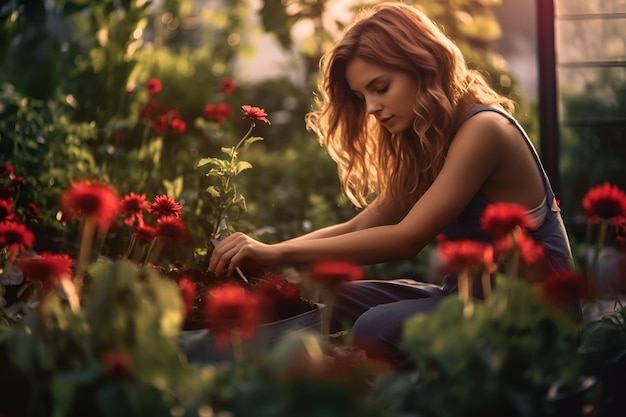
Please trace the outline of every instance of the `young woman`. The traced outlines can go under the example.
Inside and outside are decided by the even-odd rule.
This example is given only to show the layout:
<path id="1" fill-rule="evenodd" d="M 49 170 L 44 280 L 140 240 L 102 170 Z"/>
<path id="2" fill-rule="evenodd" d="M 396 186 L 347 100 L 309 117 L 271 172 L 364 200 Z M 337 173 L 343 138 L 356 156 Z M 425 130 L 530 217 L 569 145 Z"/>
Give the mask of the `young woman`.
<path id="1" fill-rule="evenodd" d="M 364 209 L 351 220 L 273 245 L 264 244 L 240 233 L 233 234 L 214 250 L 209 267 L 214 272 L 228 267 L 230 274 L 245 261 L 268 267 L 283 263 L 306 264 L 331 259 L 367 264 L 412 258 L 440 233 L 451 239 L 489 239 L 480 229 L 480 216 L 490 202 L 513 202 L 526 207 L 538 226 L 530 235 L 545 245 L 547 268 L 557 268 L 571 264 L 571 254 L 567 236 L 551 187 L 531 142 L 512 116 L 513 103 L 490 88 L 478 72 L 469 69 L 458 47 L 440 31 L 435 24 L 415 8 L 397 3 L 378 5 L 358 18 L 321 62 L 323 74 L 317 110 L 308 115 L 307 122 L 336 163 L 345 192 L 356 206 Z M 364 281 L 344 286 L 337 307 L 338 319 L 356 320 L 352 329 L 355 342 L 362 345 L 369 353 L 381 355 L 399 367 L 406 363 L 398 349 L 404 317 L 432 308 L 440 298 L 457 288 L 452 277 L 442 287 L 407 280 L 393 281 Z"/>

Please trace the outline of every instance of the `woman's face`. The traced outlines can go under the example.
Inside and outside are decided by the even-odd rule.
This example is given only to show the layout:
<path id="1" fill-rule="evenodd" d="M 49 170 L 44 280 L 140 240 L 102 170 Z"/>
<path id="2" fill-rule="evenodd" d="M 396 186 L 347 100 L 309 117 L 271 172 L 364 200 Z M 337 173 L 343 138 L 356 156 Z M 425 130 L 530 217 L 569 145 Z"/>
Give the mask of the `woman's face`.
<path id="1" fill-rule="evenodd" d="M 375 116 L 379 123 L 393 134 L 398 134 L 402 133 L 411 127 L 415 117 L 412 109 L 418 89 L 416 82 L 406 73 L 389 69 L 375 64 L 369 63 L 360 58 L 355 58 L 347 64 L 345 75 L 348 83 L 354 94 L 364 101 L 367 113 Z"/>

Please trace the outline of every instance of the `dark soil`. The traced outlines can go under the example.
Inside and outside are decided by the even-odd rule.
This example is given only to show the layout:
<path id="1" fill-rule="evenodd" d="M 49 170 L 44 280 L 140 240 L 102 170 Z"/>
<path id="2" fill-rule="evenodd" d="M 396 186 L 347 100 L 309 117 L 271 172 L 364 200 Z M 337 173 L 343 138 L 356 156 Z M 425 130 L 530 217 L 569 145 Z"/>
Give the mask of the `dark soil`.
<path id="1" fill-rule="evenodd" d="M 224 275 L 218 276 L 210 272 L 196 268 L 187 269 L 183 268 L 171 269 L 158 268 L 160 273 L 171 278 L 177 282 L 184 277 L 191 279 L 195 284 L 196 294 L 194 304 L 183 325 L 183 330 L 195 330 L 207 328 L 204 316 L 206 295 L 209 290 L 221 284 L 234 281 L 243 286 L 253 291 L 260 290 L 266 291 L 266 286 L 270 281 L 278 286 L 287 283 L 285 279 L 278 275 L 258 270 L 244 272 L 249 282 L 245 283 L 238 278 L 228 277 Z M 274 297 L 272 308 L 264 310 L 265 316 L 263 322 L 268 323 L 292 317 L 317 309 L 318 305 L 299 296 L 295 297 Z"/>

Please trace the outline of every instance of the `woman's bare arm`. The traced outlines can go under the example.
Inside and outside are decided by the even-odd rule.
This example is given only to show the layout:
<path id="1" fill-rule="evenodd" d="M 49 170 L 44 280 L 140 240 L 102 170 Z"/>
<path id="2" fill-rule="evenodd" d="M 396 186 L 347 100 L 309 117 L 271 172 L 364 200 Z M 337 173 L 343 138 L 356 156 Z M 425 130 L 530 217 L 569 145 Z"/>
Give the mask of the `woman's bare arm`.
<path id="1" fill-rule="evenodd" d="M 433 184 L 401 221 L 394 222 L 392 216 L 387 218 L 374 210 L 364 211 L 359 224 L 358 215 L 354 220 L 355 226 L 341 226 L 337 229 L 345 233 L 325 237 L 321 233 L 314 239 L 294 239 L 273 245 L 262 244 L 242 234 L 234 234 L 219 245 L 214 252 L 210 265 L 211 269 L 222 268 L 228 264 L 230 269 L 247 259 L 267 266 L 285 263 L 306 264 L 325 259 L 339 259 L 361 264 L 369 264 L 411 258 L 427 245 L 446 226 L 451 223 L 499 166 L 503 152 L 508 152 L 502 135 L 511 134 L 503 131 L 504 124 L 497 122 L 504 120 L 488 116 L 477 115 L 461 127 L 450 147 L 444 167 Z"/>
<path id="2" fill-rule="evenodd" d="M 290 242 L 333 237 L 373 227 L 398 223 L 406 214 L 409 210 L 400 208 L 397 204 L 385 203 L 381 198 L 377 198 L 368 206 L 350 220 L 339 224 L 328 226 L 294 238 L 289 240 Z"/>

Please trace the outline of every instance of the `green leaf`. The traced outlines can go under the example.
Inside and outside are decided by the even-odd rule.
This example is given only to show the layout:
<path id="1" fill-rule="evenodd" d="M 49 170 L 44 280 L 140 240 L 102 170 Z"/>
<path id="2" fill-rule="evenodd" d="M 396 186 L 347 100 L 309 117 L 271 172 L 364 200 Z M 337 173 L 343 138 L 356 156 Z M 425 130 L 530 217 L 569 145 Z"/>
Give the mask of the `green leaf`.
<path id="1" fill-rule="evenodd" d="M 233 156 L 234 151 L 234 147 L 223 147 L 222 146 L 221 151 L 231 157 Z"/>
<path id="2" fill-rule="evenodd" d="M 285 8 L 282 3 L 272 0 L 265 0 L 262 8 L 260 12 L 262 23 L 266 31 L 274 33 L 283 48 L 287 50 L 291 48 L 292 41 L 290 31 L 290 29 L 294 23 L 294 18 L 287 15 Z"/>
<path id="3" fill-rule="evenodd" d="M 166 179 L 162 182 L 166 190 L 166 194 L 169 196 L 172 196 L 176 198 L 179 198 L 183 188 L 183 182 L 184 180 L 182 175 L 171 181 Z"/>
<path id="4" fill-rule="evenodd" d="M 263 141 L 264 139 L 263 137 L 255 136 L 251 137 L 249 137 L 243 144 L 240 149 L 243 150 L 250 146 L 251 144 L 259 141 Z"/>
<path id="5" fill-rule="evenodd" d="M 209 186 L 205 191 L 209 193 L 212 197 L 216 198 L 220 197 L 221 193 L 218 191 L 217 187 L 213 186 Z"/>
<path id="6" fill-rule="evenodd" d="M 225 170 L 223 169 L 218 169 L 212 168 L 206 175 L 207 177 L 211 176 L 218 177 L 223 177 L 225 174 Z"/>
<path id="7" fill-rule="evenodd" d="M 207 157 L 209 158 L 202 158 L 197 164 L 196 168 L 197 168 L 210 164 L 221 167 L 226 167 L 228 162 L 223 160 L 223 159 L 211 157 Z"/>
<path id="8" fill-rule="evenodd" d="M 235 176 L 244 170 L 252 168 L 252 164 L 246 161 L 240 161 L 236 163 L 235 168 Z"/>

